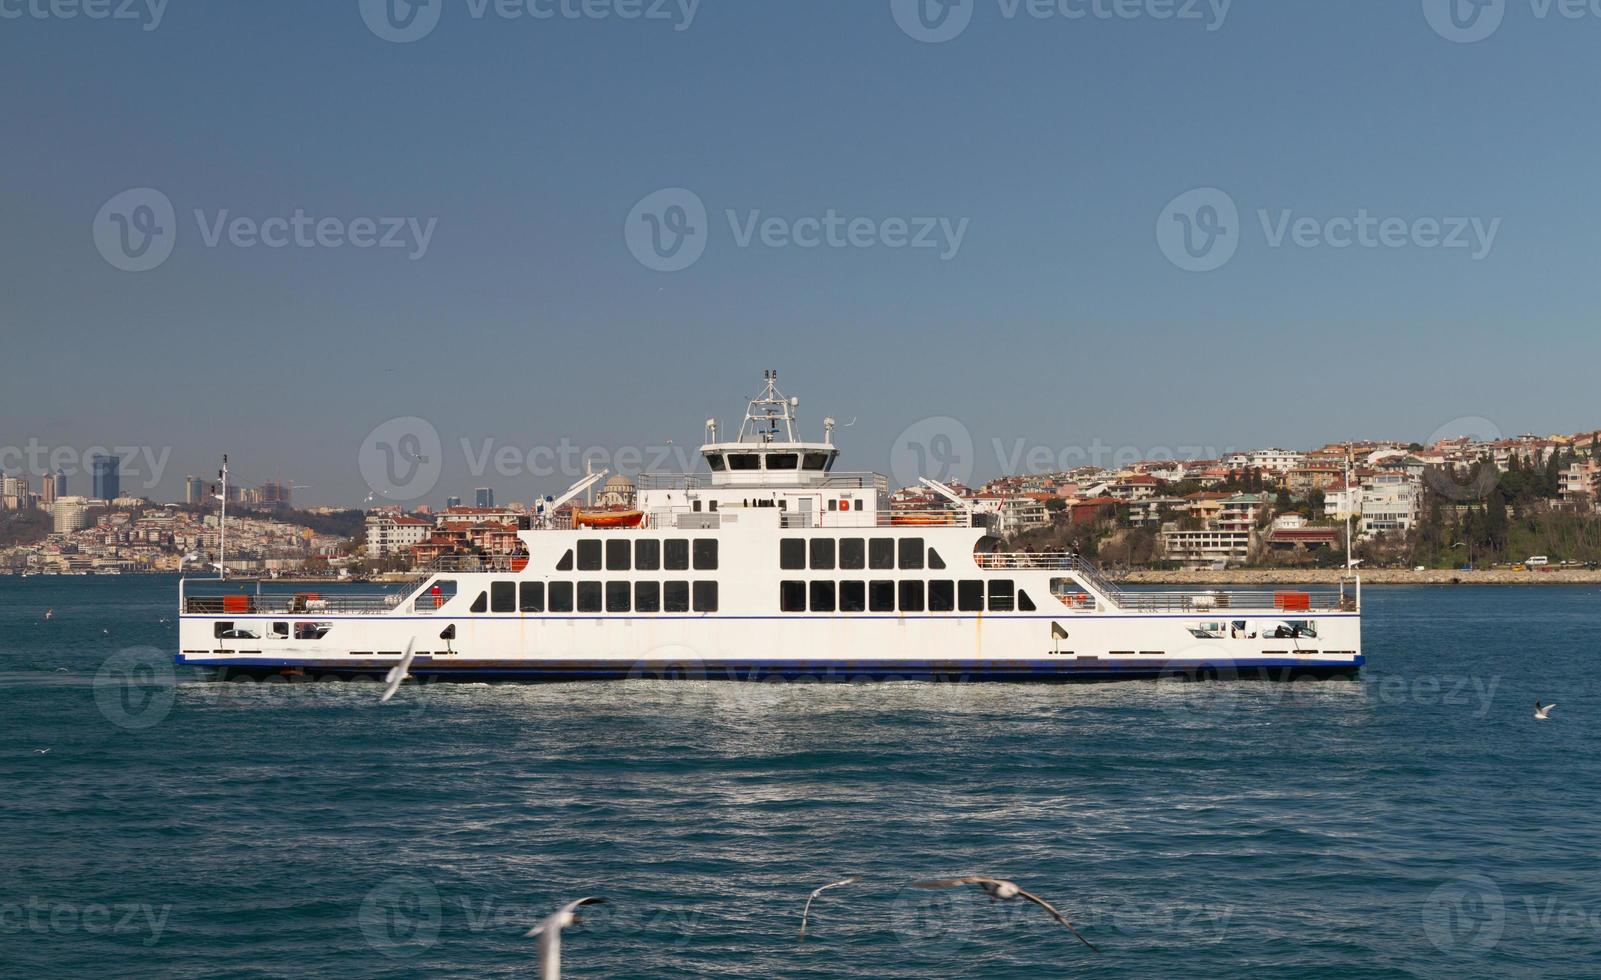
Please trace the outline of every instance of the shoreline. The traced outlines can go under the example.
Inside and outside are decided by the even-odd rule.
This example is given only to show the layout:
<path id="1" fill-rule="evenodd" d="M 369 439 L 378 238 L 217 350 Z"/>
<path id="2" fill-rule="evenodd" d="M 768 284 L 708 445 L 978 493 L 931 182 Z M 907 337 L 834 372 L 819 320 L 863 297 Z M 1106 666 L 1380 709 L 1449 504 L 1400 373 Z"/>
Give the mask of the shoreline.
<path id="1" fill-rule="evenodd" d="M 1531 570 L 1519 572 L 1508 569 L 1490 569 L 1469 571 L 1433 569 L 1420 572 L 1409 569 L 1372 569 L 1360 572 L 1362 584 L 1370 585 L 1601 585 L 1601 570 L 1551 568 L 1546 571 Z M 1243 568 L 1220 571 L 1131 571 L 1117 578 L 1118 584 L 1159 585 L 1283 584 L 1287 583 L 1334 584 L 1345 574 L 1343 569 Z"/>

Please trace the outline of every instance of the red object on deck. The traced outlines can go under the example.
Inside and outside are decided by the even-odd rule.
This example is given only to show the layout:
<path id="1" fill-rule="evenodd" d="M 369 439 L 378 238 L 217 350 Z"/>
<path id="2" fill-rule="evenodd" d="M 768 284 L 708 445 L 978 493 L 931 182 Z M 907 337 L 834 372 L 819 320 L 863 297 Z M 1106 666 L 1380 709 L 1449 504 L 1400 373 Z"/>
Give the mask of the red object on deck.
<path id="1" fill-rule="evenodd" d="M 249 595 L 229 595 L 223 597 L 223 613 L 236 613 L 241 614 L 250 612 L 251 599 Z"/>
<path id="2" fill-rule="evenodd" d="M 1275 609 L 1286 611 L 1309 611 L 1311 607 L 1310 602 L 1310 594 L 1305 592 L 1287 591 L 1279 591 L 1274 594 Z"/>

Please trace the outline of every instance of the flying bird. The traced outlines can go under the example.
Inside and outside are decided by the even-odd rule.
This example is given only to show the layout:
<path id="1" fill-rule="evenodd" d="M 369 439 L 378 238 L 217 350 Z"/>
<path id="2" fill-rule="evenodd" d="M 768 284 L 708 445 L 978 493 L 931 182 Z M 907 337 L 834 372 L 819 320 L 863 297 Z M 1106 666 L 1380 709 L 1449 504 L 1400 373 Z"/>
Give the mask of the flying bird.
<path id="1" fill-rule="evenodd" d="M 43 619 L 47 621 L 52 620 L 54 616 L 54 610 L 52 606 L 45 612 Z"/>
<path id="2" fill-rule="evenodd" d="M 1538 720 L 1549 720 L 1549 711 L 1558 705 L 1554 703 L 1547 705 L 1543 705 L 1537 700 L 1535 706 L 1534 718 Z"/>
<path id="3" fill-rule="evenodd" d="M 810 906 L 815 899 L 826 890 L 856 883 L 861 880 L 859 876 L 852 876 L 846 879 L 821 886 L 811 892 L 803 910 L 803 916 L 799 934 L 801 940 L 804 941 L 806 935 L 807 921 Z"/>
<path id="4" fill-rule="evenodd" d="M 1020 888 L 1015 882 L 983 876 L 967 876 L 962 878 L 933 880 L 914 882 L 912 886 L 927 889 L 937 889 L 957 887 L 968 885 L 977 885 L 990 896 L 992 901 L 1022 898 L 1041 907 L 1071 932 L 1081 942 L 1099 955 L 1099 949 L 1082 936 L 1067 918 L 1045 900 Z"/>
<path id="5" fill-rule="evenodd" d="M 386 687 L 380 698 L 381 703 L 386 703 L 394 696 L 408 675 L 412 663 L 415 656 L 415 637 L 408 642 L 406 651 L 399 662 L 388 671 L 385 680 Z"/>
<path id="6" fill-rule="evenodd" d="M 38 754 L 42 755 L 47 754 L 53 750 L 50 748 L 41 749 L 35 750 L 35 754 Z"/>
<path id="7" fill-rule="evenodd" d="M 540 972 L 541 980 L 560 980 L 561 933 L 563 929 L 582 923 L 578 911 L 581 907 L 594 904 L 604 904 L 607 899 L 600 897 L 587 897 L 566 904 L 526 933 L 524 938 L 539 936 Z"/>

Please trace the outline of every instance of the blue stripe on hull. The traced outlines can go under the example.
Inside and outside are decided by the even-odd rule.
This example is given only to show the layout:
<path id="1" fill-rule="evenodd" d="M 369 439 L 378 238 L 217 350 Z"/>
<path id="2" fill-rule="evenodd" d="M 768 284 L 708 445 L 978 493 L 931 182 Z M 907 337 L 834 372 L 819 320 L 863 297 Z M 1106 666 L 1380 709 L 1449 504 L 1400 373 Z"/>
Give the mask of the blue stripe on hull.
<path id="1" fill-rule="evenodd" d="M 411 674 L 422 682 L 554 682 L 665 679 L 724 681 L 786 680 L 841 683 L 894 680 L 937 682 L 1089 682 L 1152 679 L 1237 680 L 1290 680 L 1301 677 L 1353 676 L 1359 672 L 1364 657 L 1353 661 L 1323 661 L 1309 658 L 1238 661 L 934 661 L 719 661 L 707 663 L 555 661 L 545 663 L 490 661 L 418 662 Z M 217 669 L 224 676 L 274 677 L 287 675 L 300 679 L 382 677 L 390 664 L 357 665 L 346 661 L 291 661 L 263 658 L 220 660 L 196 659 L 179 656 L 179 664 Z"/>

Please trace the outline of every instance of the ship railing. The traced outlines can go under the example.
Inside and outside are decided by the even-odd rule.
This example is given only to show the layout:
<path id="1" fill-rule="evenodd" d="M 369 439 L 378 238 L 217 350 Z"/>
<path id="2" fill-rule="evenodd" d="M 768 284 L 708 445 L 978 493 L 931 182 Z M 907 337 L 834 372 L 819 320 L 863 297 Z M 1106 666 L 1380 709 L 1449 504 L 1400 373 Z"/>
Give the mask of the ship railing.
<path id="1" fill-rule="evenodd" d="M 1055 553 L 995 553 L 975 554 L 974 558 L 980 567 L 991 569 L 1037 569 L 1067 571 L 1078 574 L 1105 597 L 1122 606 L 1126 594 L 1117 586 L 1093 563 L 1075 554 L 1059 552 Z"/>
<path id="2" fill-rule="evenodd" d="M 1150 612 L 1192 612 L 1200 614 L 1216 613 L 1221 614 L 1241 610 L 1257 612 L 1271 611 L 1275 616 L 1290 619 L 1303 615 L 1321 612 L 1355 611 L 1354 601 L 1338 587 L 1309 589 L 1253 590 L 1218 589 L 1180 592 L 1168 591 L 1126 592 L 1117 600 L 1120 608 Z"/>
<path id="3" fill-rule="evenodd" d="M 728 481 L 715 484 L 716 489 L 800 489 L 804 490 L 827 489 L 873 489 L 888 492 L 888 479 L 884 475 L 868 471 L 847 472 L 789 471 L 758 470 L 754 471 L 730 471 Z M 635 478 L 637 489 L 641 492 L 649 490 L 679 490 L 710 489 L 714 487 L 711 473 L 684 474 L 660 473 L 656 474 L 641 474 Z M 794 486 L 781 486 L 769 481 L 791 475 L 797 477 Z M 739 477 L 747 472 L 754 478 L 749 482 L 741 482 Z"/>
<path id="4" fill-rule="evenodd" d="M 920 528 L 976 526 L 973 518 L 964 511 L 949 510 L 906 511 L 901 510 L 868 512 L 842 511 L 807 512 L 785 510 L 781 515 L 781 526 L 787 528 L 898 528 L 909 531 Z"/>
<path id="5" fill-rule="evenodd" d="M 384 613 L 397 609 L 404 601 L 406 595 L 399 593 L 352 594 L 348 593 L 331 594 L 304 593 L 295 595 L 253 594 L 203 596 L 185 596 L 184 613 L 192 615 L 225 616 L 229 615 L 252 616 L 268 615 L 315 616 L 321 614 Z"/>
<path id="6" fill-rule="evenodd" d="M 529 556 L 525 554 L 514 555 L 458 555 L 442 556 L 424 563 L 415 567 L 414 571 L 421 575 L 440 573 L 501 572 L 520 572 L 526 567 Z"/>

